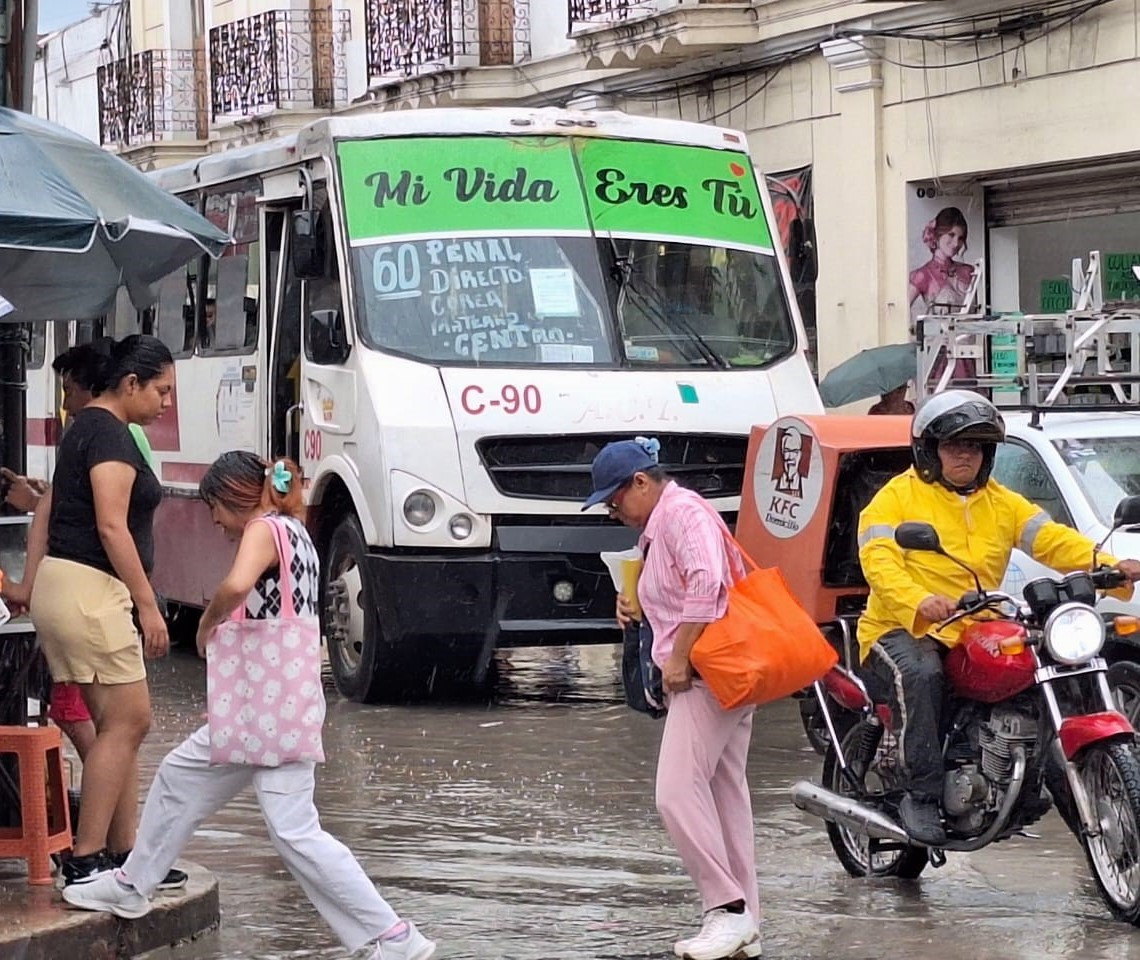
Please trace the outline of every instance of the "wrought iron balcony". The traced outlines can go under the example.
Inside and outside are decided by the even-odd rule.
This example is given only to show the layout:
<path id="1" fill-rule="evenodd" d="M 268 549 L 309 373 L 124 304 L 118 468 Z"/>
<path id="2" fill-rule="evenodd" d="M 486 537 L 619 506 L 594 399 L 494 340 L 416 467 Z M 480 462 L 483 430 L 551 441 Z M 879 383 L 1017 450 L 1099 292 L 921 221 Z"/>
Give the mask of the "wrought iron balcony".
<path id="1" fill-rule="evenodd" d="M 209 35 L 212 116 L 236 115 L 243 116 L 277 108 L 330 108 L 347 101 L 347 77 L 344 58 L 344 44 L 348 37 L 350 16 L 347 10 L 323 11 L 274 10 L 212 28 Z"/>
<path id="2" fill-rule="evenodd" d="M 587 24 L 614 24 L 656 13 L 664 5 L 654 0 L 568 0 L 570 28 Z"/>
<path id="3" fill-rule="evenodd" d="M 181 138 L 202 138 L 194 52 L 190 50 L 151 50 L 98 67 L 97 78 L 101 143 L 128 146 Z"/>
<path id="4" fill-rule="evenodd" d="M 530 18 L 529 0 L 365 0 L 369 81 L 410 76 L 450 67 L 510 65 L 530 57 Z"/>

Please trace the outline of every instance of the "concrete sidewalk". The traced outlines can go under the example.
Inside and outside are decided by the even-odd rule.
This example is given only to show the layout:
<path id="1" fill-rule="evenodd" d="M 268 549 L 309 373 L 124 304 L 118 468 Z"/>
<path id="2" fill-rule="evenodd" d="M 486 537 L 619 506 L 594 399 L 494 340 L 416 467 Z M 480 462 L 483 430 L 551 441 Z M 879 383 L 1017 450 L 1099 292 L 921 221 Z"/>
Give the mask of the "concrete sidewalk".
<path id="1" fill-rule="evenodd" d="M 217 926 L 220 917 L 217 880 L 212 874 L 197 865 L 183 861 L 178 865 L 189 873 L 189 882 L 183 890 L 157 894 L 154 907 L 146 917 L 133 921 L 122 920 L 112 915 L 72 909 L 63 904 L 59 891 L 50 886 L 32 886 L 27 883 L 22 861 L 0 860 L 0 960 L 121 960 L 192 938 Z"/>

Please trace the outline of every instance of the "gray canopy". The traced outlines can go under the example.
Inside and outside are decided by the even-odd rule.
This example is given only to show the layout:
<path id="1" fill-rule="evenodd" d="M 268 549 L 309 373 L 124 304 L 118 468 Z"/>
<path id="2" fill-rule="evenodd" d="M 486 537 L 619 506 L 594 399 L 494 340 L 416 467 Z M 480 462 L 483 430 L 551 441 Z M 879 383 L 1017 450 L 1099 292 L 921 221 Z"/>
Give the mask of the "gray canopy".
<path id="1" fill-rule="evenodd" d="M 158 298 L 154 283 L 203 253 L 218 257 L 230 238 L 177 198 L 159 188 L 129 164 L 90 141 L 55 124 L 10 109 L 0 108 L 0 298 L 0 313 L 6 321 L 90 319 L 112 312 L 118 288 L 125 285 L 136 308 L 146 308 Z"/>

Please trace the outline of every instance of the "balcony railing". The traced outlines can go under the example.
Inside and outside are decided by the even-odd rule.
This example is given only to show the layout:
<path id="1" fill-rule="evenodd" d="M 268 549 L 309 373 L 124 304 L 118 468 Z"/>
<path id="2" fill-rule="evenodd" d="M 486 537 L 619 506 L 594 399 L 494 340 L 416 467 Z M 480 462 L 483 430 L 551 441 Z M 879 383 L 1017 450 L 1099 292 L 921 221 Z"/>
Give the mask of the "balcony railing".
<path id="1" fill-rule="evenodd" d="M 570 29 L 586 24 L 614 24 L 650 15 L 657 12 L 663 4 L 655 0 L 568 0 Z"/>
<path id="2" fill-rule="evenodd" d="M 226 115 L 244 116 L 277 108 L 329 108 L 346 102 L 348 89 L 343 47 L 349 35 L 349 14 L 347 10 L 323 11 L 274 10 L 212 28 L 209 35 L 212 114 L 214 118 Z"/>
<path id="3" fill-rule="evenodd" d="M 200 121 L 195 71 L 195 56 L 193 50 L 151 50 L 98 67 L 97 76 L 101 143 L 129 146 L 175 139 L 201 138 L 205 134 L 199 127 Z"/>
<path id="4" fill-rule="evenodd" d="M 530 57 L 530 17 L 529 0 L 366 0 L 367 47 L 370 81 L 410 76 L 455 66 L 489 66 L 510 65 Z"/>

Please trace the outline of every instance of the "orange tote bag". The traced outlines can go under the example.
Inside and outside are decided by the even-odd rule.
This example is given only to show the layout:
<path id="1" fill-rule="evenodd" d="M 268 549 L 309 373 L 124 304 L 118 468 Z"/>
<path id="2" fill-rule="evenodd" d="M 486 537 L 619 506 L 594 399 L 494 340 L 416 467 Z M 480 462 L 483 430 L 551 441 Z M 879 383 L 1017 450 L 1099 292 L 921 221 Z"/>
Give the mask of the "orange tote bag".
<path id="1" fill-rule="evenodd" d="M 691 651 L 691 663 L 724 709 L 761 704 L 787 696 L 816 682 L 838 662 L 838 655 L 791 591 L 778 568 L 760 568 L 726 530 L 726 536 L 752 569 L 729 589 L 726 616 L 705 628 Z"/>

